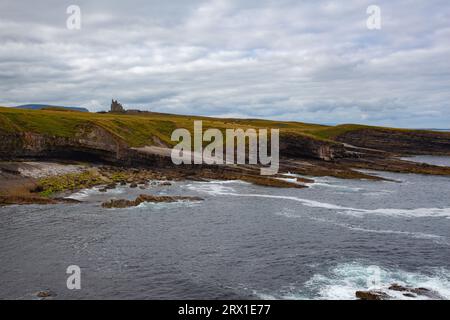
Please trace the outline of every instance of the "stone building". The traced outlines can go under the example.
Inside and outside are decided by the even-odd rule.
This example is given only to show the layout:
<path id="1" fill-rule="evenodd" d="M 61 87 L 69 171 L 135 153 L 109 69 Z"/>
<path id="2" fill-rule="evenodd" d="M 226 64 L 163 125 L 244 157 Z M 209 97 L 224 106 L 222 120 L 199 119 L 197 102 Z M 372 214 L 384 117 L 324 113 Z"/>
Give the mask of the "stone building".
<path id="1" fill-rule="evenodd" d="M 113 99 L 111 103 L 111 112 L 125 112 L 125 110 L 122 105 L 122 104 L 118 102 L 119 101 Z"/>

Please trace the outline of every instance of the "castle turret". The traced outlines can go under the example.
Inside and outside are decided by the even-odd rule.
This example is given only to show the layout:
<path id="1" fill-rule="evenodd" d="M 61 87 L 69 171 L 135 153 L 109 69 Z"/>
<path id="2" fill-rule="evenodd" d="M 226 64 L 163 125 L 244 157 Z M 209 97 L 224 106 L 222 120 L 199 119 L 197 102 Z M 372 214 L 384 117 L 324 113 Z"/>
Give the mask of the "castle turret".
<path id="1" fill-rule="evenodd" d="M 111 103 L 111 112 L 123 112 L 125 111 L 121 103 L 120 103 L 116 100 L 113 99 Z"/>

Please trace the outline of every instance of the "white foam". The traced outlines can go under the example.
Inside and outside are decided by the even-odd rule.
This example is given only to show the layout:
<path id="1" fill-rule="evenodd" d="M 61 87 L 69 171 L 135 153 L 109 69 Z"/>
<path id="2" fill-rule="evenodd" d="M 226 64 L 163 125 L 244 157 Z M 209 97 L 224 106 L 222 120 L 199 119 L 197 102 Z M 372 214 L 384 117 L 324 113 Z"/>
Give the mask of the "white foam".
<path id="1" fill-rule="evenodd" d="M 450 208 L 427 208 L 405 209 L 382 208 L 380 209 L 363 209 L 341 206 L 328 203 L 311 200 L 292 196 L 281 196 L 277 195 L 233 193 L 234 189 L 215 184 L 209 184 L 207 185 L 197 185 L 191 190 L 195 190 L 209 193 L 213 195 L 222 195 L 242 197 L 253 197 L 277 199 L 296 201 L 305 206 L 317 208 L 321 208 L 333 210 L 337 210 L 341 213 L 356 216 L 367 214 L 376 214 L 387 215 L 395 217 L 441 217 L 450 218 Z"/>
<path id="2" fill-rule="evenodd" d="M 391 296 L 397 299 L 411 299 L 402 295 L 402 293 L 386 289 L 391 285 L 395 283 L 405 286 L 418 287 L 424 287 L 435 291 L 445 298 L 450 298 L 450 273 L 446 270 L 435 270 L 433 275 L 425 275 L 417 273 L 406 272 L 402 270 L 392 270 L 386 269 L 376 266 L 365 265 L 358 263 L 349 263 L 339 265 L 333 269 L 329 275 L 323 275 L 319 274 L 312 277 L 305 285 L 309 287 L 318 287 L 319 299 L 355 299 L 355 292 L 359 290 L 380 289 L 386 292 Z M 376 274 L 375 270 L 379 270 L 379 282 L 374 287 L 367 284 L 371 279 L 375 280 Z M 417 297 L 425 299 L 427 297 Z"/>
<path id="3" fill-rule="evenodd" d="M 328 223 L 333 225 L 351 230 L 363 232 L 382 234 L 394 234 L 407 236 L 419 239 L 430 240 L 438 244 L 450 245 L 449 241 L 446 237 L 438 235 L 420 232 L 414 232 L 397 230 L 383 229 L 375 229 L 344 223 L 316 217 L 311 215 L 296 214 L 294 210 L 289 209 L 285 209 L 275 214 L 291 218 L 305 218 L 316 221 L 321 222 Z"/>
<path id="4" fill-rule="evenodd" d="M 341 181 L 335 179 L 323 177 L 316 177 L 315 176 L 314 181 L 315 182 L 307 183 L 309 187 L 314 188 L 328 188 L 341 189 L 347 191 L 352 191 L 357 192 L 365 189 L 356 187 L 352 187 L 345 185 L 340 184 Z M 288 172 L 288 173 L 282 175 L 288 177 L 293 177 L 291 178 L 277 178 L 283 180 L 290 182 L 297 182 L 296 178 L 307 178 L 301 175 Z"/>
<path id="5" fill-rule="evenodd" d="M 450 245 L 447 238 L 439 235 L 432 234 L 420 232 L 414 232 L 397 230 L 383 229 L 377 229 L 367 228 L 339 222 L 308 216 L 308 218 L 316 221 L 330 223 L 334 225 L 356 231 L 381 234 L 394 234 L 408 236 L 419 239 L 433 240 L 436 243 L 441 244 Z"/>
<path id="6" fill-rule="evenodd" d="M 170 202 L 158 202 L 160 203 L 152 202 L 143 202 L 138 205 L 139 206 L 127 208 L 128 209 L 136 209 L 134 208 L 143 209 L 149 208 L 158 210 L 165 209 L 175 207 L 193 207 L 198 205 L 201 201 L 179 200 L 178 201 Z"/>
<path id="7" fill-rule="evenodd" d="M 302 184 L 298 182 L 296 178 L 282 178 L 279 177 L 275 178 L 275 179 L 288 182 L 293 183 L 300 184 Z"/>
<path id="8" fill-rule="evenodd" d="M 243 194 L 245 193 L 240 194 L 228 192 L 223 189 L 218 188 L 214 191 L 216 195 L 224 195 L 242 197 L 250 197 L 265 198 L 278 199 L 295 201 L 300 203 L 306 206 L 317 208 L 322 208 L 336 210 L 353 210 L 353 208 L 345 207 L 337 205 L 306 199 L 290 196 L 267 195 L 263 194 Z"/>
<path id="9" fill-rule="evenodd" d="M 358 209 L 352 208 L 339 212 L 341 213 L 350 215 L 354 216 L 371 214 L 384 215 L 395 217 L 414 217 L 418 218 L 425 217 L 444 217 L 448 219 L 450 218 L 450 208 L 426 208 L 404 209 L 385 208 L 377 209 Z"/>
<path id="10" fill-rule="evenodd" d="M 120 194 L 124 193 L 126 191 L 125 189 L 121 187 L 117 187 L 114 189 L 109 189 L 108 188 L 106 192 L 100 192 L 99 190 L 104 187 L 99 186 L 87 189 L 83 189 L 68 196 L 64 198 L 66 198 L 78 200 L 84 200 L 89 197 L 95 195 L 103 195 Z"/>
<path id="11" fill-rule="evenodd" d="M 351 191 L 356 192 L 364 190 L 365 189 L 360 188 L 347 186 L 343 185 L 339 185 L 326 183 L 320 182 L 315 182 L 310 185 L 310 187 L 315 188 L 315 187 L 324 188 L 328 188 L 339 189 L 345 191 Z"/>
<path id="12" fill-rule="evenodd" d="M 89 189 L 83 189 L 64 198 L 66 198 L 78 200 L 83 200 L 94 194 L 98 193 L 98 190 L 93 188 Z"/>
<path id="13" fill-rule="evenodd" d="M 402 292 L 389 290 L 389 286 L 395 283 L 407 287 L 420 288 L 426 288 L 435 292 L 444 299 L 450 299 L 450 272 L 444 268 L 438 268 L 430 269 L 428 274 L 383 268 L 375 265 L 364 264 L 357 262 L 339 264 L 324 274 L 320 273 L 316 274 L 303 284 L 302 288 L 295 287 L 281 290 L 282 293 L 262 293 L 254 292 L 262 299 L 316 299 L 339 300 L 349 300 L 356 299 L 355 292 L 361 290 L 381 290 L 393 298 L 405 300 L 412 299 L 429 299 L 428 297 L 419 295 L 414 298 L 404 296 Z"/>
<path id="14" fill-rule="evenodd" d="M 241 184 L 250 185 L 250 183 L 245 181 L 239 180 L 211 180 L 207 182 L 211 184 Z"/>
<path id="15" fill-rule="evenodd" d="M 208 183 L 194 183 L 186 185 L 186 187 L 190 190 L 203 193 L 207 193 L 207 194 L 215 196 L 217 195 L 234 194 L 232 193 L 236 191 L 235 190 L 234 188 L 228 186 L 224 186 L 223 183 L 215 183 L 212 182 Z"/>

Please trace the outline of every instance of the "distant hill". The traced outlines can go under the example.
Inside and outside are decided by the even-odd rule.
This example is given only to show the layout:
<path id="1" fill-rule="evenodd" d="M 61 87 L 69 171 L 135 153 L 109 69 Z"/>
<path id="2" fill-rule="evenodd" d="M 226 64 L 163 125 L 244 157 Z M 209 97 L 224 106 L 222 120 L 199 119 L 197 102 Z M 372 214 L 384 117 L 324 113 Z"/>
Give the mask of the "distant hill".
<path id="1" fill-rule="evenodd" d="M 25 109 L 39 110 L 44 109 L 63 110 L 74 111 L 85 112 L 89 112 L 89 110 L 85 108 L 81 107 L 71 107 L 57 106 L 42 104 L 25 104 L 27 105 L 23 105 L 17 106 L 14 108 Z"/>

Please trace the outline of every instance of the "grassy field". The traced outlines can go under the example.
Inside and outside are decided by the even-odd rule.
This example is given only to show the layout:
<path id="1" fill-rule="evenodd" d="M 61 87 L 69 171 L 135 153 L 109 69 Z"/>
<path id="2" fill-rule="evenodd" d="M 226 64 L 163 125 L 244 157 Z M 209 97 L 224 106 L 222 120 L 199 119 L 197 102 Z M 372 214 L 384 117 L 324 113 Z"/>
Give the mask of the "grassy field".
<path id="1" fill-rule="evenodd" d="M 322 140 L 331 140 L 338 135 L 348 131 L 362 129 L 368 126 L 354 125 L 327 126 L 298 122 L 287 122 L 253 119 L 239 119 L 217 118 L 156 113 L 128 114 L 98 113 L 91 113 L 71 111 L 55 108 L 40 110 L 30 110 L 0 107 L 0 132 L 29 132 L 40 133 L 53 136 L 70 137 L 74 136 L 81 125 L 93 124 L 103 128 L 133 147 L 139 147 L 147 145 L 154 145 L 155 141 L 159 140 L 168 145 L 174 145 L 170 138 L 173 131 L 178 128 L 184 128 L 193 131 L 193 120 L 203 120 L 203 129 L 216 128 L 223 130 L 227 128 L 265 128 L 280 129 L 280 134 L 307 136 Z"/>

